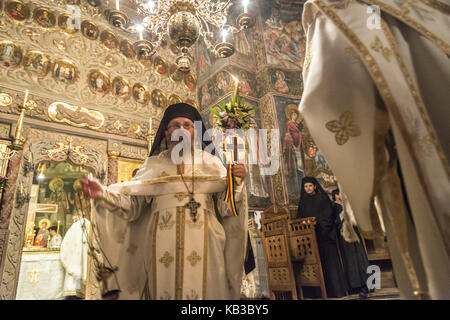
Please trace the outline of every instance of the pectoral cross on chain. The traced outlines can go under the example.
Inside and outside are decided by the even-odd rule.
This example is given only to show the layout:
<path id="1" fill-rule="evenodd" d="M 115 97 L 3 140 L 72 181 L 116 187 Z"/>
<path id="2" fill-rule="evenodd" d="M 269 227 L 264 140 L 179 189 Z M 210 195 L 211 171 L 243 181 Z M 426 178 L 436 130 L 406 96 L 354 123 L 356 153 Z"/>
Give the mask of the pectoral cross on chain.
<path id="1" fill-rule="evenodd" d="M 190 210 L 190 214 L 192 219 L 194 223 L 197 221 L 197 208 L 199 208 L 201 204 L 198 201 L 197 203 L 193 197 L 192 196 L 190 200 L 185 206 L 186 208 Z"/>

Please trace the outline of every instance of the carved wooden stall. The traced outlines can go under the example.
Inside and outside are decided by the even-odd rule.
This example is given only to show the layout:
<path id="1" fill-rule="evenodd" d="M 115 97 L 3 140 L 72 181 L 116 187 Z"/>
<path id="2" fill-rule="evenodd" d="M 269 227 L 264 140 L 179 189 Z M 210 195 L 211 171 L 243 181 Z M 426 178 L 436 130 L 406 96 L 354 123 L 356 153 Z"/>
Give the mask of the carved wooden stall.
<path id="1" fill-rule="evenodd" d="M 298 291 L 300 294 L 300 298 L 303 299 L 303 287 L 320 287 L 323 300 L 327 298 L 323 274 L 314 227 L 316 223 L 315 218 L 295 219 L 291 219 L 288 209 L 279 207 L 274 204 L 267 208 L 262 214 L 261 222 L 262 226 L 262 238 L 265 256 L 267 263 L 269 282 L 270 299 L 283 300 L 298 299 Z"/>

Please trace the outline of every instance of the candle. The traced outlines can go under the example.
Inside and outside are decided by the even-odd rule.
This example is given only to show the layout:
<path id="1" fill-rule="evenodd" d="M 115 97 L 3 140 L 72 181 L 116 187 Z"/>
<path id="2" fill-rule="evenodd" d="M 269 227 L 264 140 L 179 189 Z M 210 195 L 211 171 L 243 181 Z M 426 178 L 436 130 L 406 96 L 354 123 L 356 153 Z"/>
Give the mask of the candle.
<path id="1" fill-rule="evenodd" d="M 235 88 L 234 92 L 233 101 L 235 101 L 236 102 L 238 97 L 239 89 L 239 80 L 236 76 L 232 75 L 232 77 L 235 82 Z"/>
<path id="2" fill-rule="evenodd" d="M 243 0 L 244 12 L 244 13 L 248 13 L 248 2 L 250 1 L 246 0 Z"/>
<path id="3" fill-rule="evenodd" d="M 155 8 L 155 3 L 152 1 L 148 1 L 147 4 L 146 4 L 150 12 L 153 13 Z"/>
<path id="4" fill-rule="evenodd" d="M 152 117 L 149 118 L 149 123 L 148 140 L 148 147 L 150 153 L 150 150 L 151 152 L 153 139 L 152 134 Z"/>
<path id="5" fill-rule="evenodd" d="M 222 33 L 222 42 L 225 43 L 226 41 L 227 36 L 228 32 L 226 29 L 223 29 L 221 33 Z"/>
<path id="6" fill-rule="evenodd" d="M 60 220 L 58 220 L 57 223 L 57 232 L 55 233 L 59 234 Z"/>
<path id="7" fill-rule="evenodd" d="M 24 184 L 20 183 L 20 193 L 23 194 L 23 189 L 24 191 L 23 185 Z"/>
<path id="8" fill-rule="evenodd" d="M 136 28 L 137 32 L 138 30 L 139 36 L 139 40 L 143 40 L 143 29 L 144 29 L 142 25 L 138 25 Z"/>
<path id="9" fill-rule="evenodd" d="M 29 91 L 27 88 L 25 91 L 25 95 L 23 105 L 24 109 L 26 105 L 28 99 Z"/>
<path id="10" fill-rule="evenodd" d="M 150 144 L 152 141 L 152 129 L 153 131 L 152 123 L 153 119 L 154 118 L 150 117 L 149 122 L 150 122 L 149 124 L 148 131 L 148 135 L 150 139 Z"/>
<path id="11" fill-rule="evenodd" d="M 119 11 L 120 10 L 119 1 L 120 0 L 116 0 L 115 3 L 116 10 Z"/>

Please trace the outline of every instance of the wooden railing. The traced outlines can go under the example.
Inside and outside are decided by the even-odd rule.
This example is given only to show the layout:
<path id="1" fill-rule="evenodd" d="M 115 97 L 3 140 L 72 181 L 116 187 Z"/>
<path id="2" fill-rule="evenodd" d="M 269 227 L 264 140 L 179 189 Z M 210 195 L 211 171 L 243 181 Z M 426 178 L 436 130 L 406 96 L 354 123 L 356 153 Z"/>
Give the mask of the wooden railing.
<path id="1" fill-rule="evenodd" d="M 316 218 L 291 219 L 289 214 L 284 214 L 276 215 L 263 213 L 261 221 L 262 227 L 262 240 L 267 264 L 269 279 L 269 286 L 271 299 L 298 299 L 298 291 L 300 291 L 300 298 L 303 299 L 303 287 L 321 287 L 322 298 L 326 299 L 326 293 L 322 269 L 314 227 L 316 223 Z"/>

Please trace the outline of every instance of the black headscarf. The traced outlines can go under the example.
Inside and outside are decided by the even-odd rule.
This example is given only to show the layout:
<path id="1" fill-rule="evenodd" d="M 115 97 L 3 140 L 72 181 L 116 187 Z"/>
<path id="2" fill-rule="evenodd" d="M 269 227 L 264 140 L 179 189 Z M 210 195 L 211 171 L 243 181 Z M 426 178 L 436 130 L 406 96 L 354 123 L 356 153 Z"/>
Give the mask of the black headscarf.
<path id="1" fill-rule="evenodd" d="M 189 119 L 194 122 L 197 121 L 202 121 L 202 139 L 206 131 L 206 128 L 204 124 L 201 116 L 197 109 L 190 105 L 185 103 L 177 103 L 169 106 L 165 111 L 154 140 L 151 151 L 149 156 L 152 156 L 158 154 L 162 151 L 161 146 L 162 143 L 165 139 L 165 132 L 167 129 L 169 122 L 173 119 L 179 117 L 184 117 Z M 210 143 L 205 143 L 201 138 L 203 148 Z M 206 140 L 210 140 L 209 137 L 205 137 Z"/>
<path id="2" fill-rule="evenodd" d="M 334 221 L 333 216 L 333 212 L 332 205 L 331 201 L 326 192 L 315 178 L 311 177 L 305 177 L 302 181 L 302 187 L 300 201 L 298 207 L 297 219 L 298 218 L 315 217 L 319 225 L 324 229 L 328 230 L 331 226 L 332 221 Z M 311 183 L 315 185 L 315 194 L 309 195 L 304 189 L 304 185 L 307 183 Z"/>
<path id="3" fill-rule="evenodd" d="M 318 181 L 313 177 L 304 177 L 302 180 L 302 184 L 300 200 L 305 199 L 306 196 L 309 196 L 306 192 L 304 188 L 304 185 L 307 183 L 311 183 L 315 185 L 315 190 L 316 194 L 321 194 L 326 195 L 328 199 L 329 199 L 327 194 Z"/>

